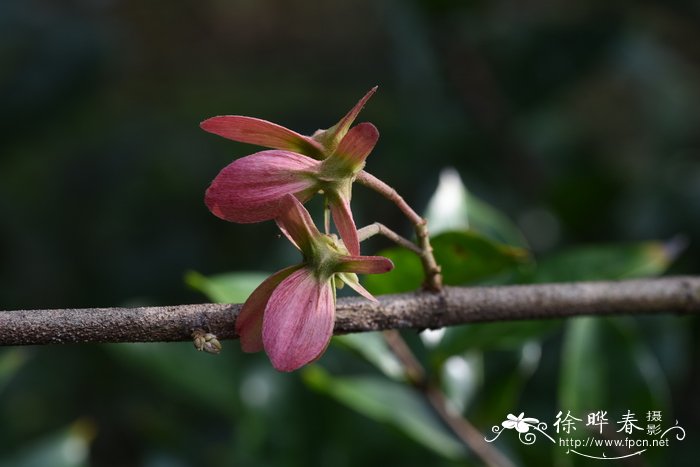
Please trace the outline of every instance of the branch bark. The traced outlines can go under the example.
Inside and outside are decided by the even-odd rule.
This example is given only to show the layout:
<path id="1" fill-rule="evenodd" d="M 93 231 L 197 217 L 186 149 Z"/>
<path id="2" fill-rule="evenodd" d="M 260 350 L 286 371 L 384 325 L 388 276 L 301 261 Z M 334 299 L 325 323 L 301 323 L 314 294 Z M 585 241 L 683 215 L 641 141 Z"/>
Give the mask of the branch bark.
<path id="1" fill-rule="evenodd" d="M 435 328 L 468 323 L 536 319 L 564 318 L 585 315 L 600 315 L 664 313 L 700 314 L 700 277 L 690 276 L 618 281 L 484 287 L 445 287 L 441 293 L 419 292 L 380 296 L 376 304 L 360 298 L 340 298 L 337 304 L 335 334 L 395 329 L 418 329 Z M 0 311 L 0 345 L 29 345 L 63 343 L 83 343 L 189 341 L 194 328 L 202 328 L 222 339 L 235 338 L 234 324 L 241 305 L 219 304 L 197 304 L 159 307 L 65 309 Z"/>

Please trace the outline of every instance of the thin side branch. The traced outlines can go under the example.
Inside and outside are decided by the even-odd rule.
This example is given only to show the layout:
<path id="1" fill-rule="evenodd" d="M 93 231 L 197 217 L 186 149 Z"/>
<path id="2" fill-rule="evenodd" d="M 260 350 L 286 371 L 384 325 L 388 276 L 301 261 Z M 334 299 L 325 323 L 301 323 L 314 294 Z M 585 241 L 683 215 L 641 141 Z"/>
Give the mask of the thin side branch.
<path id="1" fill-rule="evenodd" d="M 417 245 L 420 250 L 419 256 L 426 276 L 423 286 L 426 290 L 436 293 L 442 291 L 442 279 L 441 270 L 434 257 L 427 225 L 427 220 L 423 218 L 414 211 L 398 193 L 395 189 L 391 187 L 381 180 L 363 170 L 358 173 L 357 177 L 357 181 L 366 186 L 376 191 L 394 203 L 406 216 L 414 226 L 417 239 Z"/>
<path id="2" fill-rule="evenodd" d="M 399 193 L 393 188 L 381 180 L 366 171 L 363 170 L 358 173 L 356 181 L 380 193 L 395 204 L 414 225 L 419 224 L 423 222 L 423 218 L 415 212 Z"/>
<path id="3" fill-rule="evenodd" d="M 366 226 L 358 230 L 358 237 L 360 242 L 361 242 L 375 235 L 381 235 L 401 246 L 408 249 L 418 255 L 422 255 L 422 250 L 417 245 L 396 233 L 384 225 L 378 222 Z"/>
<path id="4" fill-rule="evenodd" d="M 359 298 L 342 298 L 337 301 L 335 334 L 395 329 L 416 329 L 437 328 L 465 323 L 558 318 L 586 315 L 599 315 L 663 313 L 700 314 L 700 277 L 670 277 L 666 278 L 619 281 L 487 287 L 447 287 L 440 293 L 419 292 L 380 296 L 378 304 Z M 189 341 L 194 329 L 201 328 L 216 335 L 220 339 L 235 338 L 234 324 L 241 305 L 199 304 L 158 307 L 68 309 L 0 311 L 0 345 L 28 345 L 58 343 L 130 342 Z"/>

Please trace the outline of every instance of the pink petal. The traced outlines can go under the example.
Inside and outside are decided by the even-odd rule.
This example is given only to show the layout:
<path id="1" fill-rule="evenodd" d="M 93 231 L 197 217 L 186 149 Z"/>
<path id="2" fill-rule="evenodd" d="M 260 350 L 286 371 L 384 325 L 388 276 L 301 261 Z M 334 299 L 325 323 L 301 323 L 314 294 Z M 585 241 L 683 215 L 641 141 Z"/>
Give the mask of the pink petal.
<path id="1" fill-rule="evenodd" d="M 378 88 L 378 86 L 375 86 L 366 93 L 360 101 L 333 127 L 329 131 L 332 135 L 333 138 L 339 141 L 343 138 L 359 113 Z"/>
<path id="2" fill-rule="evenodd" d="M 292 371 L 318 358 L 326 348 L 332 335 L 335 313 L 335 300 L 330 281 L 320 282 L 309 269 L 304 268 L 293 273 L 276 288 L 270 297 L 265 311 L 262 331 L 264 347 L 274 367 L 281 371 Z"/>
<path id="3" fill-rule="evenodd" d="M 217 116 L 204 121 L 199 125 L 203 130 L 235 141 L 263 146 L 277 149 L 288 150 L 311 156 L 319 159 L 323 151 L 321 145 L 310 137 L 304 136 L 284 127 L 268 121 L 250 117 L 240 116 Z"/>
<path id="4" fill-rule="evenodd" d="M 247 223 L 258 222 L 274 218 L 278 214 L 280 200 L 287 194 L 293 194 L 306 201 L 315 191 L 315 182 L 309 174 L 314 173 L 320 163 L 306 156 L 286 151 L 271 150 L 256 153 L 237 160 L 227 166 L 220 172 L 206 191 L 205 202 L 212 213 L 221 218 L 232 222 Z"/>
<path id="5" fill-rule="evenodd" d="M 335 152 L 331 157 L 336 157 L 352 168 L 352 172 L 355 173 L 363 168 L 366 158 L 374 148 L 379 137 L 379 132 L 373 124 L 365 122 L 353 127 L 341 141 Z"/>
<path id="6" fill-rule="evenodd" d="M 273 291 L 281 282 L 295 271 L 301 268 L 302 264 L 286 268 L 270 276 L 255 289 L 243 305 L 236 319 L 235 326 L 236 332 L 240 338 L 242 350 L 250 353 L 259 351 L 263 349 L 262 334 L 262 326 L 265 307 Z"/>
<path id="7" fill-rule="evenodd" d="M 339 273 L 340 279 L 351 288 L 358 293 L 369 300 L 378 304 L 378 300 L 368 291 L 360 284 L 358 279 L 356 275 L 351 273 Z"/>
<path id="8" fill-rule="evenodd" d="M 338 272 L 349 272 L 363 274 L 373 274 L 384 273 L 390 271 L 395 267 L 392 261 L 387 258 L 379 256 L 344 256 L 340 258 L 340 263 L 336 270 Z"/>
<path id="9" fill-rule="evenodd" d="M 310 240 L 321 235 L 308 212 L 298 200 L 293 195 L 287 195 L 280 201 L 279 208 L 279 214 L 276 220 L 278 225 L 287 238 L 299 248 L 303 253 L 309 253 L 310 244 Z"/>
<path id="10" fill-rule="evenodd" d="M 339 234 L 345 245 L 349 253 L 354 256 L 358 256 L 360 252 L 359 241 L 356 227 L 352 215 L 349 204 L 343 197 L 338 196 L 330 201 L 330 208 L 333 219 Z"/>

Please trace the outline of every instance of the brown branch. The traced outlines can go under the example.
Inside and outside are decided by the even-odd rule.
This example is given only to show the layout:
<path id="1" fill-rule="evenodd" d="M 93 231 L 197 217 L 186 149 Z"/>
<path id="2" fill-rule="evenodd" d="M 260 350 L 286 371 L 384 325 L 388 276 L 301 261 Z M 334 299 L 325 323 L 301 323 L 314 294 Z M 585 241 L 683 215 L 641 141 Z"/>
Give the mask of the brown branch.
<path id="1" fill-rule="evenodd" d="M 488 466 L 503 467 L 512 467 L 513 463 L 492 445 L 486 442 L 483 436 L 468 420 L 449 408 L 448 401 L 437 383 L 428 378 L 425 370 L 397 330 L 388 330 L 383 333 L 387 345 L 402 364 L 407 381 L 419 392 L 420 392 L 436 413 L 460 440 L 467 446 Z"/>
<path id="2" fill-rule="evenodd" d="M 669 277 L 656 279 L 489 287 L 447 287 L 440 293 L 419 292 L 380 296 L 376 304 L 360 298 L 342 298 L 338 300 L 335 329 L 335 334 L 393 329 L 415 329 L 436 328 L 466 323 L 534 319 L 560 318 L 584 315 L 598 315 L 664 313 L 700 314 L 700 277 Z M 202 328 L 222 339 L 235 337 L 233 324 L 241 305 L 200 304 L 158 307 L 65 309 L 0 311 L 0 345 L 24 345 L 58 343 L 122 342 L 190 341 L 194 328 Z"/>

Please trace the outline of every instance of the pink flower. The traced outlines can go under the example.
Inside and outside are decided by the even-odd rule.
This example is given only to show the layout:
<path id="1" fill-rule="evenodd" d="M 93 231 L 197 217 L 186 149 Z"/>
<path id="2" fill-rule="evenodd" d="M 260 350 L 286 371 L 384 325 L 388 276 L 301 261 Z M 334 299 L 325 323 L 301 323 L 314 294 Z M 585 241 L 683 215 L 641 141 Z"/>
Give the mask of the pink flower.
<path id="1" fill-rule="evenodd" d="M 241 116 L 223 116 L 210 118 L 202 123 L 201 127 L 205 130 L 233 140 L 271 147 L 276 149 L 259 152 L 234 161 L 219 173 L 206 192 L 205 202 L 212 213 L 221 218 L 232 222 L 247 223 L 259 222 L 277 217 L 280 201 L 286 194 L 292 194 L 303 203 L 320 191 L 326 196 L 335 225 L 349 252 L 354 255 L 359 255 L 359 243 L 350 205 L 352 183 L 356 175 L 364 166 L 366 158 L 375 146 L 379 136 L 377 129 L 370 123 L 363 123 L 350 128 L 360 110 L 375 91 L 376 87 L 366 94 L 347 115 L 331 128 L 317 131 L 312 137 L 304 136 L 286 128 L 264 120 Z"/>
<path id="2" fill-rule="evenodd" d="M 308 212 L 294 196 L 287 195 L 281 200 L 278 224 L 283 232 L 302 252 L 304 260 L 301 264 L 284 269 L 270 276 L 255 290 L 244 304 L 236 321 L 236 332 L 240 337 L 242 349 L 246 352 L 266 351 L 274 367 L 281 371 L 292 371 L 317 359 L 323 353 L 331 339 L 335 317 L 335 288 L 343 282 L 368 299 L 376 301 L 374 297 L 360 285 L 355 273 L 384 273 L 394 268 L 392 262 L 384 257 L 361 256 L 350 255 L 333 237 L 319 233 Z"/>
<path id="3" fill-rule="evenodd" d="M 326 158 L 333 153 L 366 103 L 377 90 L 376 85 L 336 124 L 327 130 L 318 130 L 311 136 L 305 136 L 284 127 L 268 121 L 251 117 L 234 115 L 218 116 L 203 121 L 200 126 L 203 130 L 235 141 L 252 144 L 275 149 L 290 151 L 321 160 Z"/>

